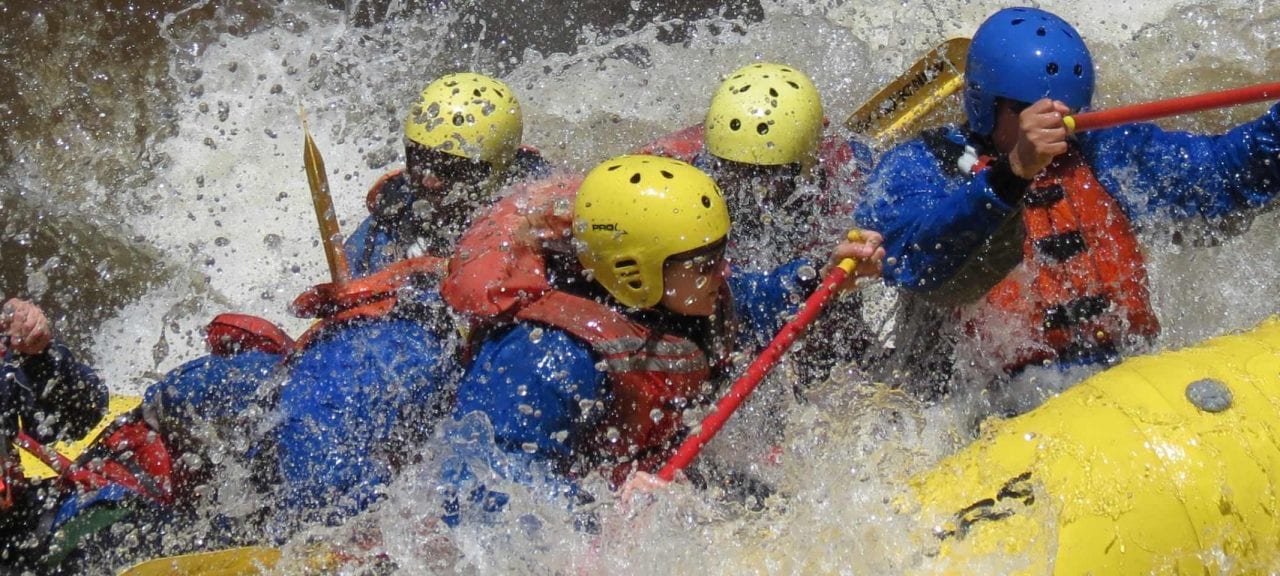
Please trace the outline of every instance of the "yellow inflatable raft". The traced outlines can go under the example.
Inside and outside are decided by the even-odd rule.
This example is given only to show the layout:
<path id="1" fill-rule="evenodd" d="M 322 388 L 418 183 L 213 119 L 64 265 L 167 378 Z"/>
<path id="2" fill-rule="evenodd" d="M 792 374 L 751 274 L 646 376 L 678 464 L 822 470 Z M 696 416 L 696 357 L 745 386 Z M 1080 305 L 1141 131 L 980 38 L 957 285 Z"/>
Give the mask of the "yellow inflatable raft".
<path id="1" fill-rule="evenodd" d="M 1268 574 L 1280 568 L 1280 367 L 1280 320 L 1278 316 L 1245 333 L 1220 337 L 1191 348 L 1129 360 L 1074 387 L 1030 413 L 990 426 L 976 442 L 910 483 L 916 500 L 905 504 L 923 516 L 931 533 L 922 534 L 930 550 L 927 571 L 962 574 L 1014 571 L 1061 574 Z"/>

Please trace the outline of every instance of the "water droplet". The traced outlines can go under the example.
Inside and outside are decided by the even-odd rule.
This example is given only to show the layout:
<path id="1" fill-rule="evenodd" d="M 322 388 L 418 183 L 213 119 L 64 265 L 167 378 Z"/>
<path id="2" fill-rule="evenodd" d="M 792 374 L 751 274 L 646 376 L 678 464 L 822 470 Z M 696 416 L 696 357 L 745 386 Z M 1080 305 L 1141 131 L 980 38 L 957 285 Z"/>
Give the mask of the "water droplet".
<path id="1" fill-rule="evenodd" d="M 618 442 L 621 436 L 619 428 L 610 426 L 606 431 L 606 438 L 609 442 L 614 443 Z"/>
<path id="2" fill-rule="evenodd" d="M 655 423 L 659 423 L 662 419 L 665 413 L 659 408 L 655 408 L 651 410 L 649 415 L 650 419 Z"/>
<path id="3" fill-rule="evenodd" d="M 521 445 L 523 451 L 527 453 L 532 454 L 537 453 L 538 449 L 538 445 L 533 442 L 526 442 Z"/>
<path id="4" fill-rule="evenodd" d="M 523 403 L 517 405 L 517 408 L 520 413 L 526 415 L 530 415 L 534 413 L 534 410 L 532 406 Z"/>

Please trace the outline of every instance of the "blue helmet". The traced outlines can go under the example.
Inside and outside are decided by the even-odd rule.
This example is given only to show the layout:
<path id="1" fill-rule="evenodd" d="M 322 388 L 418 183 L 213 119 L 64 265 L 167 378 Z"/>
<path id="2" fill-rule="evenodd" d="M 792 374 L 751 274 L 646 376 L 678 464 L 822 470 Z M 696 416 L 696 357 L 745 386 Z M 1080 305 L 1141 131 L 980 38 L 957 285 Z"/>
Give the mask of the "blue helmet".
<path id="1" fill-rule="evenodd" d="M 1071 25 L 1054 14 L 1035 8 L 1007 8 L 994 13 L 974 33 L 968 54 L 965 75 L 965 109 L 970 130 L 986 136 L 994 129 L 996 98 L 1000 97 L 1029 104 L 1046 97 L 1061 101 L 1075 111 L 1090 105 L 1094 88 L 1094 70 L 1090 52 L 1077 32 Z"/>

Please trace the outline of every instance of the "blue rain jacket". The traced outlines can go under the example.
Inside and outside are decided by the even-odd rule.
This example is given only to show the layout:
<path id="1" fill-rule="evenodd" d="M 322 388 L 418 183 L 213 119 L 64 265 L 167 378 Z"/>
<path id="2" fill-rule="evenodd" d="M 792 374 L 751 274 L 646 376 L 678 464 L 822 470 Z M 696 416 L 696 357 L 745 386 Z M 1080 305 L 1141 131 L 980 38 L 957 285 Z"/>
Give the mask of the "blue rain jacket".
<path id="1" fill-rule="evenodd" d="M 958 165 L 967 145 L 982 153 L 981 146 L 967 131 L 952 127 L 926 133 L 887 152 L 870 177 L 866 191 L 855 212 L 856 223 L 884 234 L 886 254 L 884 269 L 886 282 L 903 290 L 895 326 L 896 348 L 875 363 L 880 378 L 893 380 L 924 397 L 936 397 L 950 389 L 958 327 L 951 308 L 979 300 L 1022 261 L 1024 240 L 1019 208 L 1004 201 L 996 188 L 1016 183 L 992 177 L 993 169 L 973 175 Z M 1178 218 L 1216 218 L 1268 202 L 1280 187 L 1280 104 L 1259 118 L 1215 137 L 1165 131 L 1152 124 L 1137 124 L 1081 133 L 1075 143 L 1101 183 L 1134 223 L 1159 216 Z M 1100 355 L 1075 362 L 1114 361 L 1115 355 Z M 1072 363 L 1057 363 L 1059 369 L 1069 368 Z"/>
<path id="2" fill-rule="evenodd" d="M 1081 133 L 1076 142 L 1100 182 L 1117 200 L 1132 222 L 1154 214 L 1180 218 L 1218 218 L 1239 210 L 1264 205 L 1280 188 L 1280 103 L 1259 118 L 1215 137 L 1166 131 L 1152 124 L 1135 124 Z M 858 224 L 884 234 L 886 254 L 884 273 L 887 282 L 908 291 L 929 292 L 944 288 L 970 258 L 979 253 L 1018 209 L 1002 200 L 988 178 L 990 170 L 973 176 L 958 168 L 953 162 L 965 145 L 974 145 L 966 132 L 953 128 L 945 133 L 942 153 L 923 139 L 912 140 L 886 153 L 870 177 L 866 193 L 854 214 Z M 994 285 L 1009 269 L 991 268 L 998 276 L 970 280 Z M 1020 261 L 1021 244 L 1009 243 L 1005 247 L 1020 254 L 990 260 Z"/>

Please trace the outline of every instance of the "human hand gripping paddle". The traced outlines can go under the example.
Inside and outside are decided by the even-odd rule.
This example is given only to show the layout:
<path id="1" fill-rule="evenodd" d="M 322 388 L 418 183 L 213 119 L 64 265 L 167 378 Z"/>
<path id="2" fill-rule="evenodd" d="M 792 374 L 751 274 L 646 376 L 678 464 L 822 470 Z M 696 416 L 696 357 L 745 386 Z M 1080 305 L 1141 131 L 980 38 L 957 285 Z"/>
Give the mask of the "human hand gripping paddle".
<path id="1" fill-rule="evenodd" d="M 833 267 L 821 284 L 807 299 L 795 317 L 783 327 L 764 350 L 716 403 L 715 408 L 699 425 L 695 426 L 663 468 L 656 474 L 659 479 L 668 482 L 673 480 L 677 472 L 687 466 L 723 426 L 807 328 L 819 315 L 837 291 L 849 288 L 845 281 L 860 263 L 857 259 L 845 257 Z M 870 260 L 877 262 L 879 236 L 855 230 L 848 234 L 849 242 L 868 242 L 871 251 Z"/>

